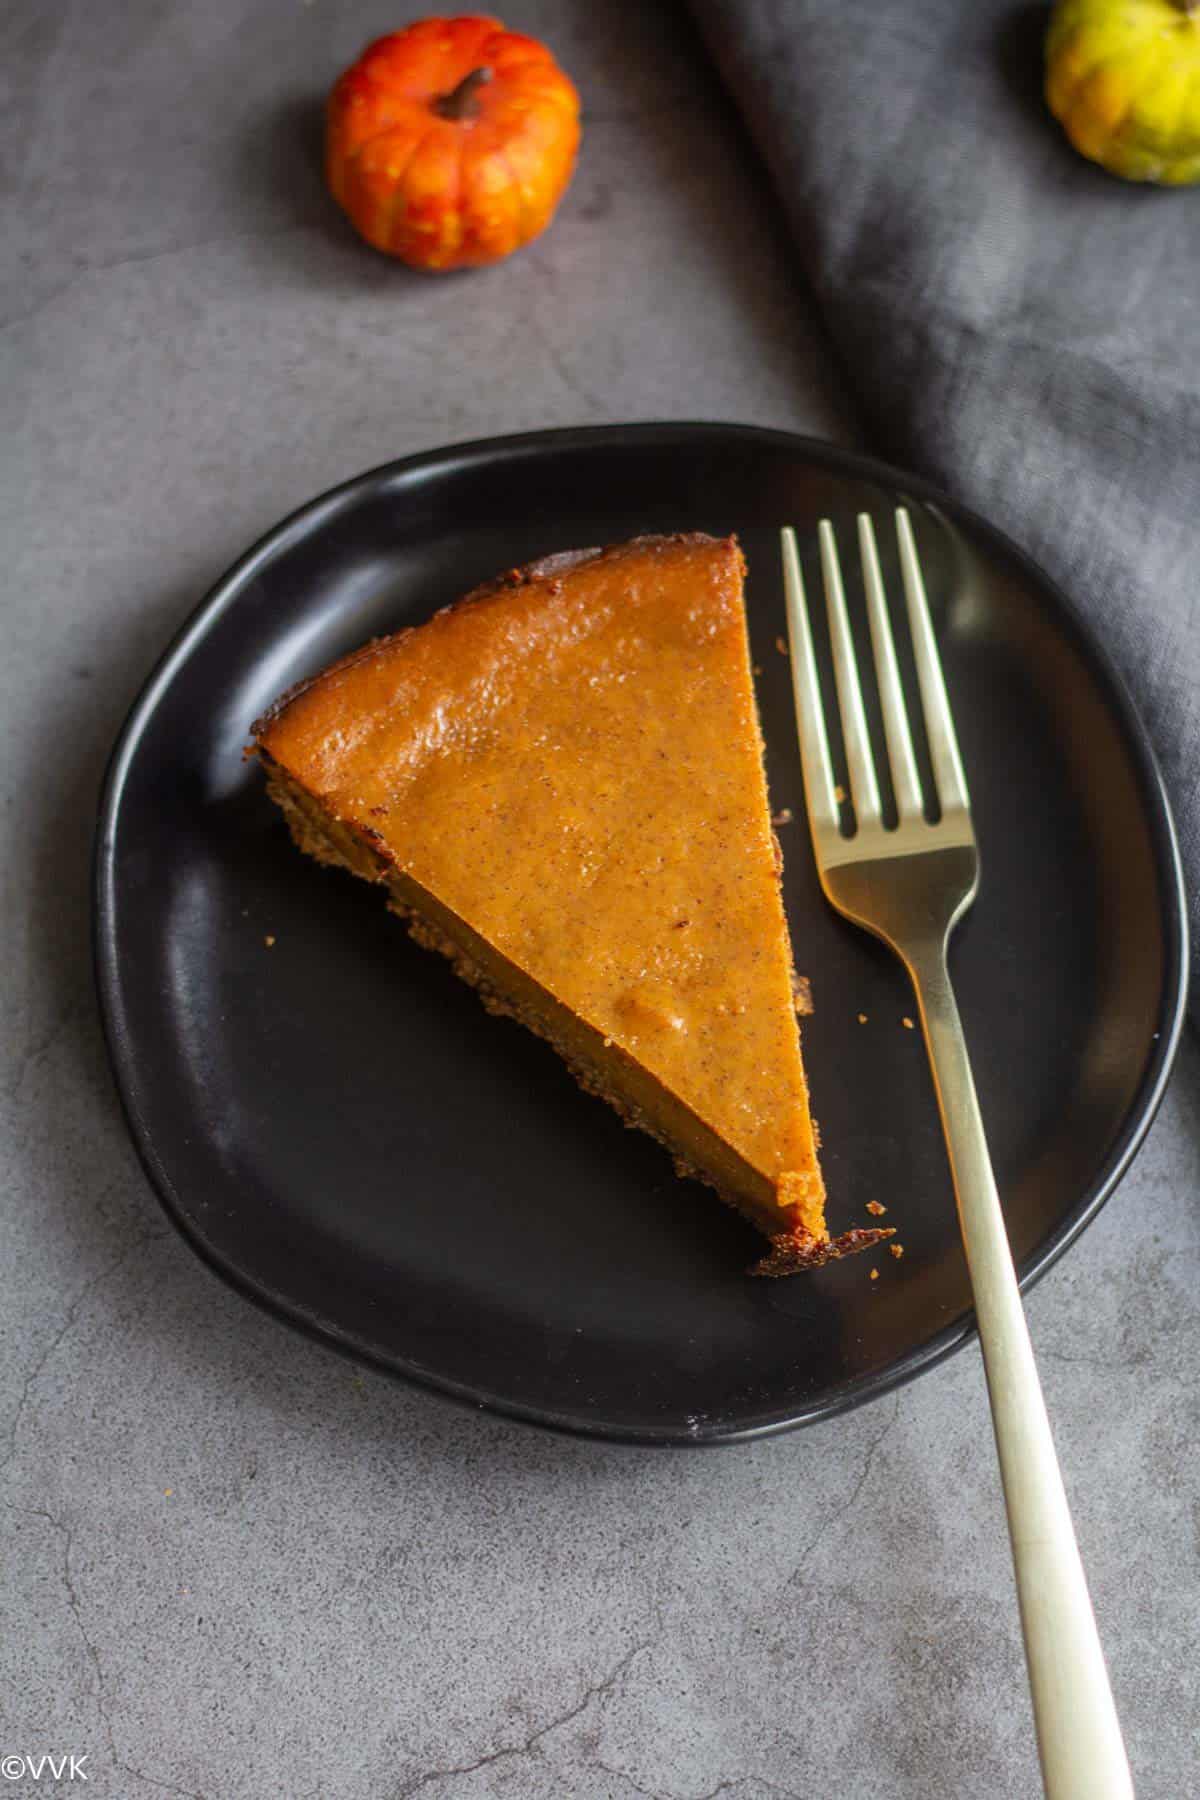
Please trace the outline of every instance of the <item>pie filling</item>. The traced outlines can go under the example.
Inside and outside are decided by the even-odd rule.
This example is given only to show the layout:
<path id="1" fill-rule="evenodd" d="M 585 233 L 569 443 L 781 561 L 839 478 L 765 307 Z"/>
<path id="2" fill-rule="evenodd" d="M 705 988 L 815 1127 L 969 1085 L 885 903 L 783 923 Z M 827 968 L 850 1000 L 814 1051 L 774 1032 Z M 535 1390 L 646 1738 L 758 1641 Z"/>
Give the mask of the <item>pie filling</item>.
<path id="1" fill-rule="evenodd" d="M 386 887 L 390 904 L 420 943 L 444 955 L 490 1011 L 513 1017 L 554 1046 L 581 1085 L 670 1150 L 680 1173 L 703 1179 L 772 1241 L 761 1271 L 780 1275 L 867 1247 L 891 1233 L 871 1228 L 830 1240 L 796 1017 L 800 1002 L 781 894 L 779 845 L 772 829 L 743 598 L 744 559 L 735 540 L 688 534 L 558 555 L 503 576 L 417 626 L 368 645 L 286 694 L 253 730 L 270 788 L 302 851 Z"/>

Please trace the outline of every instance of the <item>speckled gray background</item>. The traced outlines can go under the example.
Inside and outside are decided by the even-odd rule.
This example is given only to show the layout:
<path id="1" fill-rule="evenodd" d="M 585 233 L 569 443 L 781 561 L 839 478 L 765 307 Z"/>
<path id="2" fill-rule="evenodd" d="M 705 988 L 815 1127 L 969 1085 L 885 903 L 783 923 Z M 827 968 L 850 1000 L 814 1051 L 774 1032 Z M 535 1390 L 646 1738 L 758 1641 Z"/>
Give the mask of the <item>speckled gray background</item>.
<path id="1" fill-rule="evenodd" d="M 14 89 L 0 116 L 6 207 L 0 320 L 4 541 L 4 1230 L 0 1423 L 6 1423 L 0 1753 L 87 1752 L 92 1794 L 341 1800 L 562 1799 L 999 1800 L 1038 1788 L 980 1362 L 974 1351 L 849 1419 L 751 1448 L 691 1455 L 598 1448 L 480 1419 L 362 1373 L 259 1316 L 216 1283 L 164 1223 L 124 1138 L 94 1020 L 88 953 L 87 859 L 94 799 L 105 752 L 146 663 L 229 560 L 278 516 L 343 476 L 403 452 L 469 435 L 625 417 L 724 416 L 853 438 L 853 422 L 805 305 L 765 188 L 685 22 L 666 9 L 541 0 L 509 15 L 552 39 L 588 99 L 587 153 L 557 226 L 537 248 L 485 276 L 423 282 L 362 250 L 323 198 L 315 145 L 320 90 L 367 38 L 419 9 L 354 0 L 133 0 L 106 7 L 19 0 L 0 15 L 0 62 Z M 1142 1800 L 1197 1795 L 1200 1056 L 1191 1042 L 1144 1154 L 1099 1222 L 1032 1298 L 1029 1310 Z M 13 1794 L 68 1790 L 47 1777 L 6 1783 Z"/>

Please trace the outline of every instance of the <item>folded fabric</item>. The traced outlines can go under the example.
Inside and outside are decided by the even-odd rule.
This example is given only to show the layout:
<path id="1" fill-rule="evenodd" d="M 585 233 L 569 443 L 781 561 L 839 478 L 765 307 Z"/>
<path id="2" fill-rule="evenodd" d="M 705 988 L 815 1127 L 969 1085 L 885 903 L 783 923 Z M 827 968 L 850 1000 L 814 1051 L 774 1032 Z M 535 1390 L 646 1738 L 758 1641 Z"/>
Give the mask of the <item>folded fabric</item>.
<path id="1" fill-rule="evenodd" d="M 943 0 L 691 0 L 704 37 L 770 170 L 874 451 L 927 474 L 1007 531 L 1058 580 L 1086 613 L 1124 674 L 1157 748 L 1180 833 L 1194 942 L 1200 934 L 1200 191 L 1127 185 L 1086 163 L 1068 144 L 1041 101 L 1044 8 Z M 1200 977 L 1192 976 L 1193 1020 L 1200 1016 Z"/>

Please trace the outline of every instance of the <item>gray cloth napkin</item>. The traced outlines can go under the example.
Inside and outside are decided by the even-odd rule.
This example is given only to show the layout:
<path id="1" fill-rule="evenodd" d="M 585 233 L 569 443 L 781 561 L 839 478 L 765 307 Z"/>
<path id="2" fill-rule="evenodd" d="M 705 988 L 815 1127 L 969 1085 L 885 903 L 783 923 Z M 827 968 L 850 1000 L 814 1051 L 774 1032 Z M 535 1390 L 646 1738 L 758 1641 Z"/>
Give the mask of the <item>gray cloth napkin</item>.
<path id="1" fill-rule="evenodd" d="M 1183 848 L 1193 940 L 1200 949 L 1200 191 L 1134 187 L 1097 170 L 1072 150 L 1041 101 L 1044 8 L 949 0 L 691 0 L 701 31 L 772 173 L 806 272 L 860 407 L 871 449 L 934 478 L 1026 547 L 1085 610 L 1126 677 L 1163 765 Z M 1193 1020 L 1200 1014 L 1200 981 L 1193 976 Z"/>

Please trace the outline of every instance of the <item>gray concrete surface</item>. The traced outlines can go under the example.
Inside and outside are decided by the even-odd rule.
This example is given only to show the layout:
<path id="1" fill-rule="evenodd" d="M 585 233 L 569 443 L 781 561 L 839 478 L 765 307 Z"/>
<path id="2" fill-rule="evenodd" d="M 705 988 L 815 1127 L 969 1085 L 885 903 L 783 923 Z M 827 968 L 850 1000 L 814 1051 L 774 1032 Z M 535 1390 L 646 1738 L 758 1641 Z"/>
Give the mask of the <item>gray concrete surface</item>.
<path id="1" fill-rule="evenodd" d="M 537 249 L 486 275 L 428 283 L 374 258 L 343 228 L 321 192 L 316 141 L 319 91 L 365 39 L 416 10 L 373 0 L 132 0 L 108 8 L 19 0 L 0 19 L 0 58 L 13 90 L 0 119 L 5 189 L 0 397 L 4 415 L 4 1140 L 0 1428 L 5 1428 L 0 1755 L 85 1752 L 92 1794 L 352 1800 L 626 1799 L 995 1800 L 1038 1788 L 980 1362 L 974 1352 L 846 1420 L 753 1448 L 696 1456 L 597 1448 L 470 1416 L 350 1367 L 255 1313 L 217 1283 L 166 1226 L 126 1144 L 92 1013 L 86 855 L 104 753 L 147 661 L 230 558 L 282 513 L 344 475 L 417 447 L 526 426 L 652 416 L 728 416 L 849 437 L 852 421 L 793 272 L 769 198 L 683 21 L 656 8 L 529 0 L 512 18 L 550 37 L 587 94 L 587 153 L 558 225 Z M 1200 1057 L 1191 1045 L 1142 1158 L 1096 1227 L 1031 1299 L 1030 1315 L 1143 1800 L 1197 1795 Z M 68 1791 L 45 1770 L 38 1782 L 0 1766 L 10 1792 Z"/>

